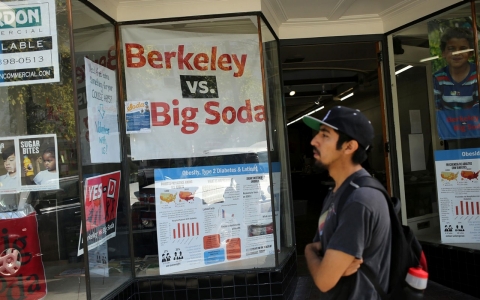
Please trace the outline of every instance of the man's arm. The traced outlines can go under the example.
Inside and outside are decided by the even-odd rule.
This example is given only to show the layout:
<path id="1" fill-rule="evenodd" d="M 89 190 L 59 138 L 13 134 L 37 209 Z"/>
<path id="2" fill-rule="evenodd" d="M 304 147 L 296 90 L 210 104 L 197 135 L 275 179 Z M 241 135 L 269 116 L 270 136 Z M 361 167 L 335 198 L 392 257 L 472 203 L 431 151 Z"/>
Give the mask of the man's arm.
<path id="1" fill-rule="evenodd" d="M 322 292 L 326 292 L 333 288 L 338 282 L 342 276 L 348 276 L 356 272 L 363 261 L 341 251 L 330 249 L 327 250 L 323 258 L 319 255 L 321 248 L 321 242 L 315 242 L 307 245 L 305 249 L 305 255 L 307 262 L 308 268 L 316 285 Z"/>

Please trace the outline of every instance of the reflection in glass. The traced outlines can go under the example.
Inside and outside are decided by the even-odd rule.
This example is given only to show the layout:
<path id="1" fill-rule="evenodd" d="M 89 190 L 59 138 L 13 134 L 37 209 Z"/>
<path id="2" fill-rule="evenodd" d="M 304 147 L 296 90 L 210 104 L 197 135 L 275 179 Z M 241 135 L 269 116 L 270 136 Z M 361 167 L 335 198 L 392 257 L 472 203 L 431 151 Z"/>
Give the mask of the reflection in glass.
<path id="1" fill-rule="evenodd" d="M 234 18 L 202 22 L 195 21 L 171 24 L 151 24 L 139 26 L 125 26 L 121 27 L 126 63 L 127 114 L 130 107 L 134 110 L 137 105 L 149 100 L 152 113 L 151 131 L 147 133 L 133 133 L 129 135 L 131 151 L 130 160 L 132 220 L 134 248 L 134 255 L 148 261 L 149 267 L 137 270 L 137 276 L 171 274 L 269 267 L 275 266 L 275 253 L 273 216 L 277 205 L 272 209 L 273 194 L 280 195 L 280 189 L 286 189 L 280 179 L 269 178 L 280 174 L 282 160 L 276 159 L 269 164 L 267 142 L 266 113 L 262 82 L 262 69 L 257 24 L 246 18 Z M 135 121 L 133 112 L 129 119 Z"/>
<path id="2" fill-rule="evenodd" d="M 78 108 L 80 120 L 79 125 L 81 134 L 79 138 L 81 153 L 86 222 L 88 251 L 88 261 L 91 293 L 93 300 L 104 297 L 132 277 L 128 229 L 128 212 L 125 193 L 127 187 L 123 185 L 122 177 L 128 175 L 122 174 L 119 123 L 121 119 L 118 112 L 118 100 L 116 82 L 117 59 L 115 49 L 115 28 L 111 23 L 79 1 L 73 1 L 73 30 L 75 42 L 74 54 Z M 79 258 L 85 256 L 83 248 L 78 251 Z M 83 242 L 78 247 L 84 247 Z"/>
<path id="3" fill-rule="evenodd" d="M 80 211 L 79 187 L 73 90 L 69 27 L 67 19 L 67 7 L 65 1 L 55 1 L 57 41 L 52 47 L 58 49 L 58 55 L 52 57 L 58 60 L 60 81 L 55 83 L 20 84 L 0 87 L 0 126 L 1 138 L 5 146 L 15 140 L 15 164 L 2 162 L 0 166 L 0 176 L 7 173 L 10 178 L 17 177 L 17 186 L 21 186 L 21 193 L 0 189 L 0 214 L 7 214 L 13 217 L 8 220 L 2 215 L 0 222 L 11 222 L 4 225 L 12 235 L 17 229 L 22 229 L 17 234 L 26 236 L 26 244 L 17 248 L 19 256 L 23 257 L 21 263 L 31 268 L 39 280 L 46 279 L 47 298 L 66 297 L 81 299 L 86 299 L 86 286 L 83 268 L 83 257 L 77 256 L 81 220 Z M 28 280 L 24 279 L 26 288 L 24 293 L 39 292 L 44 288 L 37 289 L 32 285 L 28 291 Z M 15 292 L 14 288 L 8 287 L 4 291 Z M 10 277 L 9 284 L 14 284 L 15 277 Z M 37 51 L 39 55 L 44 51 Z M 14 250 L 11 254 L 16 255 Z"/>

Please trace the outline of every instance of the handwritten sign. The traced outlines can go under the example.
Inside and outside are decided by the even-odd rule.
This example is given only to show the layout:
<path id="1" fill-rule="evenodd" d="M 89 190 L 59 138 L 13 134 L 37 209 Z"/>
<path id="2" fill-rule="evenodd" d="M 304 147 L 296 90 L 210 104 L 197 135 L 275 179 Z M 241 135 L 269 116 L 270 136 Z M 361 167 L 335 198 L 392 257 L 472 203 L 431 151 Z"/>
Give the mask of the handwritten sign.
<path id="1" fill-rule="evenodd" d="M 107 68 L 95 63 L 85 57 L 85 75 L 88 117 L 88 122 L 91 162 L 94 163 L 120 162 L 120 147 L 118 123 L 117 93 L 115 83 L 115 72 Z"/>

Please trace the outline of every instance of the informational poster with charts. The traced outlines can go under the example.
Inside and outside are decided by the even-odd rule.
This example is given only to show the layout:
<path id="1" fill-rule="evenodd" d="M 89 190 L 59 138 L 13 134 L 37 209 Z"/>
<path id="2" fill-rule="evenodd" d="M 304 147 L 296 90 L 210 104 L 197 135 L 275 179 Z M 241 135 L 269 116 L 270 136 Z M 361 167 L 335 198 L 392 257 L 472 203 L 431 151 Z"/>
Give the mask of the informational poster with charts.
<path id="1" fill-rule="evenodd" d="M 20 181 L 22 169 L 21 167 L 20 158 L 17 140 L 16 138 L 0 138 L 0 154 L 2 159 L 2 163 L 0 166 L 0 194 L 18 193 L 20 186 Z"/>
<path id="2" fill-rule="evenodd" d="M 157 234 L 160 271 L 161 275 L 199 268 L 201 267 L 274 254 L 274 230 L 271 201 L 268 164 L 264 163 L 251 164 L 227 165 L 184 168 L 155 169 L 155 199 L 157 219 Z M 279 164 L 273 164 L 273 174 L 280 171 Z"/>
<path id="3" fill-rule="evenodd" d="M 88 124 L 90 148 L 90 157 L 92 163 L 111 163 L 120 162 L 120 138 L 118 126 L 118 117 L 117 96 L 115 78 L 115 72 L 107 68 L 93 62 L 85 57 L 85 76 L 88 117 Z"/>
<path id="4" fill-rule="evenodd" d="M 480 243 L 480 182 L 479 178 L 480 166 L 480 148 L 469 149 L 447 150 L 435 151 L 437 188 L 439 203 L 440 222 L 442 242 L 451 243 Z"/>
<path id="5" fill-rule="evenodd" d="M 214 156 L 209 151 L 213 149 L 247 147 L 265 140 L 265 114 L 258 34 L 223 34 L 175 31 L 142 27 L 124 27 L 122 31 L 123 50 L 125 62 L 125 75 L 127 86 L 127 100 L 132 101 L 150 101 L 151 117 L 151 134 L 135 134 L 131 136 L 131 156 L 133 160 Z"/>
<path id="6" fill-rule="evenodd" d="M 114 172 L 92 177 L 86 179 L 84 192 L 85 204 L 86 226 L 87 231 L 88 251 L 94 249 L 108 240 L 116 236 L 117 212 L 121 175 L 121 171 Z M 83 255 L 83 240 L 80 233 L 79 247 L 78 250 L 78 255 Z"/>
<path id="7" fill-rule="evenodd" d="M 147 133 L 151 132 L 151 124 L 150 101 L 125 101 L 126 126 L 126 134 L 139 133 Z"/>
<path id="8" fill-rule="evenodd" d="M 59 82 L 60 80 L 59 60 L 56 25 L 56 8 L 54 0 L 25 0 L 27 1 L 0 2 L 0 86 L 7 86 L 31 84 Z"/>
<path id="9" fill-rule="evenodd" d="M 21 184 L 20 191 L 29 191 L 52 190 L 59 189 L 59 175 L 60 171 L 59 160 L 58 161 L 59 156 L 57 144 L 57 138 L 55 134 L 48 134 L 46 135 L 40 135 L 24 136 L 18 137 L 18 144 L 20 159 L 19 171 L 21 171 Z"/>

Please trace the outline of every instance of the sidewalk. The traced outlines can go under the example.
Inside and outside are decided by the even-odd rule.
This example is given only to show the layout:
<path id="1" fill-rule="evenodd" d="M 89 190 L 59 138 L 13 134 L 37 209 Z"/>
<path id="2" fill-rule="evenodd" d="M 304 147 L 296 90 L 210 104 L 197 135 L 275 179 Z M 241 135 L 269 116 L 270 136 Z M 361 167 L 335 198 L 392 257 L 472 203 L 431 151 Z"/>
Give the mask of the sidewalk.
<path id="1" fill-rule="evenodd" d="M 308 272 L 305 261 L 305 257 L 302 255 L 297 255 L 297 268 L 298 280 L 296 289 L 294 295 L 294 300 L 314 300 L 319 299 L 319 292 Z M 480 300 L 476 298 L 469 295 L 438 284 L 432 281 L 429 281 L 424 296 L 424 300 Z"/>

